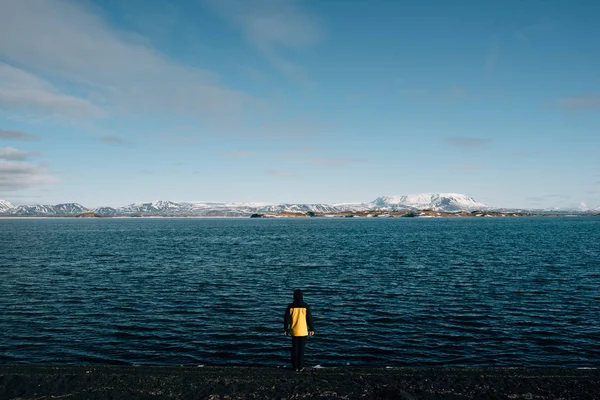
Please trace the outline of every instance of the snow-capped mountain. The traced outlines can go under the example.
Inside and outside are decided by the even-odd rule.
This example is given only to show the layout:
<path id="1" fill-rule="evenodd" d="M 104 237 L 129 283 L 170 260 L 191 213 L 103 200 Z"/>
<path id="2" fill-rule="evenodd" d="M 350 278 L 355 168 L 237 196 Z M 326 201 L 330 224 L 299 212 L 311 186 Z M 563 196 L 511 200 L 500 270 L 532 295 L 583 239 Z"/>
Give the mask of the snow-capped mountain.
<path id="1" fill-rule="evenodd" d="M 338 212 L 341 210 L 339 208 L 333 205 L 323 204 L 275 204 L 273 205 L 268 205 L 258 208 L 256 212 L 275 213 L 281 213 L 286 212 L 297 213 L 318 212 L 322 212 L 326 213 L 331 212 Z"/>
<path id="2" fill-rule="evenodd" d="M 40 205 L 20 206 L 7 210 L 6 214 L 18 216 L 73 216 L 90 211 L 86 208 L 78 203 L 62 203 L 64 204 L 52 205 Z"/>
<path id="3" fill-rule="evenodd" d="M 53 208 L 57 215 L 77 215 L 86 212 L 91 211 L 80 204 L 76 203 L 64 203 L 62 204 L 54 205 Z"/>
<path id="4" fill-rule="evenodd" d="M 326 204 L 271 204 L 265 203 L 195 202 L 154 201 L 150 202 L 135 203 L 116 209 L 117 215 L 169 216 L 248 216 L 254 213 L 277 213 L 290 212 L 295 213 L 318 212 L 339 212 L 338 208 L 334 206 Z M 97 214 L 106 215 L 109 213 L 103 212 Z"/>
<path id="5" fill-rule="evenodd" d="M 5 200 L 0 200 L 0 213 L 2 213 L 6 212 L 14 207 L 9 201 Z"/>
<path id="6" fill-rule="evenodd" d="M 27 216 L 74 216 L 91 211 L 100 216 L 153 216 L 176 217 L 212 216 L 233 217 L 246 217 L 256 213 L 263 214 L 298 213 L 305 214 L 309 212 L 326 213 L 333 213 L 350 211 L 355 212 L 372 210 L 377 211 L 422 210 L 428 209 L 436 211 L 447 212 L 482 210 L 489 209 L 486 205 L 477 202 L 472 198 L 462 194 L 450 193 L 443 193 L 435 194 L 419 194 L 379 197 L 371 202 L 363 203 L 309 204 L 290 203 L 276 204 L 249 202 L 243 203 L 221 202 L 185 202 L 163 201 L 143 202 L 133 203 L 119 208 L 107 207 L 99 207 L 91 210 L 77 203 L 69 203 L 54 205 L 35 205 L 14 207 L 8 201 L 0 201 L 0 214 L 4 215 Z"/>
<path id="7" fill-rule="evenodd" d="M 218 202 L 188 202 L 189 211 L 192 215 L 203 216 L 228 216 L 233 217 L 237 216 L 241 217 L 250 215 L 257 212 L 260 208 L 269 205 L 265 203 L 251 202 L 238 203 L 226 202 L 222 203 Z"/>
<path id="8" fill-rule="evenodd" d="M 111 217 L 118 216 L 118 210 L 114 208 L 110 207 L 97 207 L 99 208 L 94 208 L 92 211 L 96 214 L 100 216 L 107 217 Z"/>
<path id="9" fill-rule="evenodd" d="M 596 207 L 592 207 L 588 206 L 584 203 L 581 203 L 579 207 L 579 210 L 585 212 L 600 212 L 600 206 Z"/>
<path id="10" fill-rule="evenodd" d="M 356 212 L 372 210 L 376 209 L 376 207 L 373 202 L 369 202 L 365 203 L 338 203 L 331 205 L 334 207 L 338 210 L 341 211 L 349 211 Z"/>
<path id="11" fill-rule="evenodd" d="M 430 209 L 436 211 L 443 211 L 447 212 L 479 210 L 488 208 L 485 204 L 476 202 L 473 198 L 462 194 L 452 193 L 441 193 L 439 194 L 429 193 L 419 194 L 402 195 L 383 197 L 379 197 L 372 202 L 374 208 L 382 210 L 417 209 Z"/>
<path id="12" fill-rule="evenodd" d="M 134 203 L 117 209 L 119 214 L 154 214 L 158 213 L 167 215 L 176 214 L 181 210 L 187 208 L 186 203 L 178 203 L 170 201 L 155 201 L 151 202 L 144 202 Z"/>
<path id="13" fill-rule="evenodd" d="M 117 215 L 128 216 L 244 216 L 249 215 L 255 212 L 256 208 L 243 203 L 180 202 L 166 201 L 155 201 L 151 202 L 143 202 L 135 203 L 122 207 L 116 209 Z"/>

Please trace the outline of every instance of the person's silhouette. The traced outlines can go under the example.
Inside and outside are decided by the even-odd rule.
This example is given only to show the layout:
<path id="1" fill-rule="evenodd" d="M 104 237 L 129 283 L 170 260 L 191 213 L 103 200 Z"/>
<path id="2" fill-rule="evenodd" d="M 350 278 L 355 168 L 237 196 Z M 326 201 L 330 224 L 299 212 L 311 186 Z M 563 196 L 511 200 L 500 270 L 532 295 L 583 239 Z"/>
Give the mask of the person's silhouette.
<path id="1" fill-rule="evenodd" d="M 294 301 L 288 305 L 284 317 L 284 335 L 292 335 L 292 345 L 291 356 L 292 366 L 296 371 L 300 371 L 304 370 L 304 350 L 307 340 L 307 336 L 314 336 L 314 330 L 312 316 L 310 306 L 304 302 L 302 290 L 298 289 L 294 291 Z"/>

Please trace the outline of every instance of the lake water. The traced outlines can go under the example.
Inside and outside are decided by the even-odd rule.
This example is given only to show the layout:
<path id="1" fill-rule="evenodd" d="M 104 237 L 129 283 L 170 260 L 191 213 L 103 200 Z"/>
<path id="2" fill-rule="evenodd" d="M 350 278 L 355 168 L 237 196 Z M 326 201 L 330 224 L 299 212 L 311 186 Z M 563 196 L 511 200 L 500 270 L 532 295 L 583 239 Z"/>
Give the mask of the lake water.
<path id="1" fill-rule="evenodd" d="M 535 366 L 600 367 L 600 217 L 532 218 L 430 219 L 43 219 L 0 219 L 0 363 L 46 363 L 288 365 L 290 339 L 282 335 L 282 316 L 295 288 L 302 288 L 314 314 L 316 333 L 307 344 L 307 364 L 326 366 Z"/>

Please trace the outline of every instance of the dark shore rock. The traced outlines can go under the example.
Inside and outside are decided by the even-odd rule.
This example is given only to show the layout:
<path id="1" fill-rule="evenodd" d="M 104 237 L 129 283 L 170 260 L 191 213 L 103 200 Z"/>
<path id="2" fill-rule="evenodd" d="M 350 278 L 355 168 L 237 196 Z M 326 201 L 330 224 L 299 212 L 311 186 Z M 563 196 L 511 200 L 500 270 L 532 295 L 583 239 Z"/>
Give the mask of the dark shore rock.
<path id="1" fill-rule="evenodd" d="M 310 369 L 297 373 L 285 368 L 263 367 L 166 367 L 132 366 L 43 366 L 22 365 L 0 365 L 0 399 L 209 399 L 376 399 L 589 399 L 598 398 L 600 383 L 600 371 L 593 369 L 560 369 L 431 368 L 365 369 Z"/>

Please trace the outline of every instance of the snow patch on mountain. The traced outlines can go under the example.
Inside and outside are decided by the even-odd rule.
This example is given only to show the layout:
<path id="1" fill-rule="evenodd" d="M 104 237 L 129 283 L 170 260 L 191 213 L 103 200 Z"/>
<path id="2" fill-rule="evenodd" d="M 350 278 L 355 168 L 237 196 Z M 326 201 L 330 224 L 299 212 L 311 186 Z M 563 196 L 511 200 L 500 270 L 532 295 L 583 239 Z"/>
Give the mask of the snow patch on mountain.
<path id="1" fill-rule="evenodd" d="M 159 201 L 147 202 L 140 202 L 121 207 L 116 210 L 126 214 L 143 213 L 150 213 L 163 212 L 169 214 L 177 211 L 182 208 L 182 204 L 170 201 L 166 201 L 158 200 Z"/>
<path id="2" fill-rule="evenodd" d="M 477 202 L 472 198 L 468 196 L 456 193 L 425 193 L 421 194 L 414 194 L 390 196 L 379 197 L 372 202 L 373 206 L 378 209 L 385 210 L 418 209 L 430 209 L 436 211 L 454 212 L 459 211 L 469 211 L 489 208 L 485 204 Z"/>
<path id="3" fill-rule="evenodd" d="M 111 217 L 118 216 L 118 212 L 117 209 L 110 207 L 97 207 L 99 208 L 94 208 L 92 211 L 96 214 L 103 217 Z"/>
<path id="4" fill-rule="evenodd" d="M 54 212 L 58 215 L 77 215 L 86 212 L 91 211 L 80 204 L 76 203 L 62 203 L 64 204 L 53 205 Z"/>
<path id="5" fill-rule="evenodd" d="M 14 208 L 14 204 L 13 206 L 9 201 L 5 200 L 0 200 L 0 213 L 5 213 Z"/>
<path id="6" fill-rule="evenodd" d="M 428 209 L 448 212 L 482 210 L 490 208 L 463 194 L 449 193 L 428 193 L 426 194 L 417 194 L 380 197 L 371 202 L 363 203 L 310 204 L 290 203 L 275 204 L 252 202 L 201 202 L 197 201 L 179 202 L 161 200 L 133 203 L 119 208 L 105 207 L 100 207 L 90 210 L 77 203 L 66 203 L 55 205 L 36 205 L 15 207 L 7 201 L 0 202 L 0 212 L 4 215 L 33 216 L 74 216 L 91 211 L 101 216 L 144 216 L 189 217 L 215 216 L 228 217 L 246 217 L 256 213 L 270 214 L 287 213 L 323 213 L 354 212 L 373 210 L 387 211 Z"/>
<path id="7" fill-rule="evenodd" d="M 118 215 L 141 216 L 248 216 L 255 212 L 256 207 L 249 207 L 244 204 L 227 203 L 187 202 L 158 201 L 146 202 L 135 203 L 116 209 Z"/>
<path id="8" fill-rule="evenodd" d="M 600 206 L 596 207 L 591 207 L 587 205 L 588 204 L 582 202 L 579 206 L 579 211 L 586 212 L 600 212 Z"/>
<path id="9" fill-rule="evenodd" d="M 294 213 L 321 212 L 325 213 L 334 212 L 340 211 L 334 206 L 326 204 L 276 204 L 258 208 L 257 212 L 276 213 L 281 213 L 285 212 Z"/>
<path id="10" fill-rule="evenodd" d="M 265 206 L 273 205 L 273 203 L 259 202 L 222 202 L 200 201 L 186 201 L 188 202 L 183 202 L 191 205 L 196 208 L 221 207 L 236 207 L 255 208 L 259 208 Z"/>
<path id="11" fill-rule="evenodd" d="M 351 211 L 355 212 L 371 210 L 374 209 L 374 205 L 371 201 L 367 203 L 336 203 L 331 206 L 335 207 L 339 212 L 347 211 Z"/>
<path id="12" fill-rule="evenodd" d="M 61 203 L 63 204 L 51 205 L 24 205 L 8 210 L 8 214 L 19 216 L 75 216 L 89 211 L 87 208 L 77 203 Z"/>

